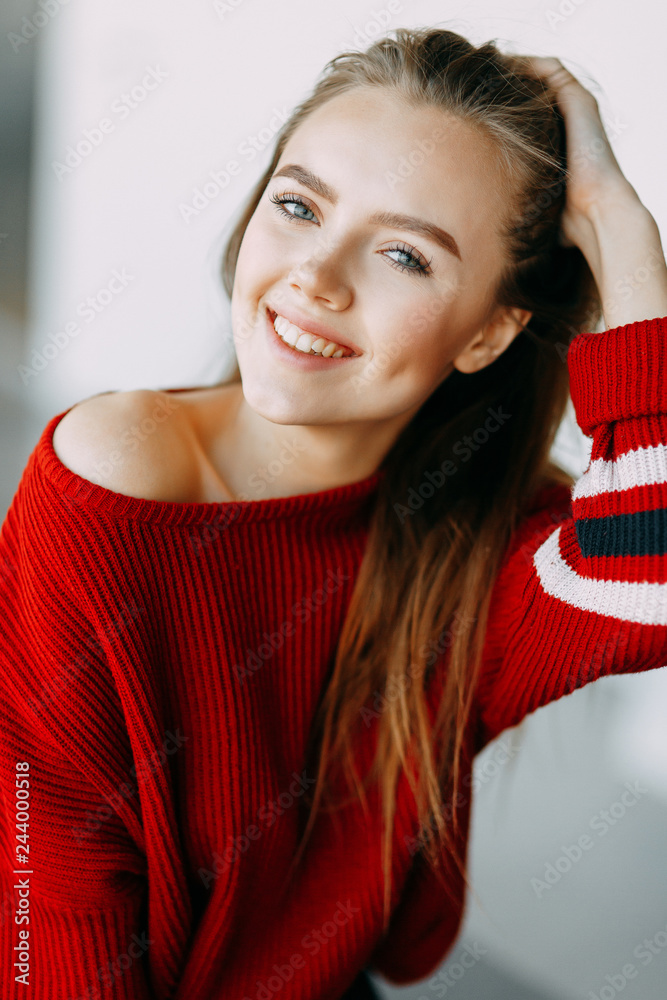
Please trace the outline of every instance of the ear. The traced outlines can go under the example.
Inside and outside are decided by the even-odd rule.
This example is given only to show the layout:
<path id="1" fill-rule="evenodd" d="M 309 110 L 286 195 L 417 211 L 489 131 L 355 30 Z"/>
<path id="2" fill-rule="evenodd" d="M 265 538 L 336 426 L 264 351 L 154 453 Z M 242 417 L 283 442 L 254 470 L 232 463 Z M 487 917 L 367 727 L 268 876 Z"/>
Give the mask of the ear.
<path id="1" fill-rule="evenodd" d="M 503 306 L 498 308 L 490 320 L 485 323 L 461 352 L 452 361 L 453 366 L 463 373 L 472 373 L 482 369 L 495 360 L 510 344 L 531 318 L 532 312 L 524 309 Z"/>

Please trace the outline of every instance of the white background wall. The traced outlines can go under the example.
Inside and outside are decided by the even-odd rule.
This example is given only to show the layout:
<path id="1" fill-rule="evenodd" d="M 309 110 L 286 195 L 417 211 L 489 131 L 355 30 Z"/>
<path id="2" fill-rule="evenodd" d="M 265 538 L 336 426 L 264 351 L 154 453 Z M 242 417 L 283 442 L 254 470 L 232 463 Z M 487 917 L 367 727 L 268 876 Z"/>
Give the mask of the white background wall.
<path id="1" fill-rule="evenodd" d="M 500 17 L 495 3 L 342 0 L 334 4 L 289 0 L 210 0 L 196 4 L 89 0 L 61 7 L 29 44 L 41 47 L 39 122 L 35 152 L 31 348 L 38 352 L 71 322 L 79 329 L 36 376 L 25 374 L 20 386 L 41 407 L 53 412 L 102 389 L 201 384 L 217 381 L 228 362 L 230 340 L 227 301 L 216 279 L 220 249 L 246 194 L 268 162 L 280 111 L 286 113 L 307 93 L 327 59 L 346 47 L 364 47 L 378 34 L 381 20 L 389 28 L 438 22 L 479 42 L 494 37 L 510 49 L 570 58 L 570 67 L 593 80 L 620 164 L 662 226 L 667 219 L 667 191 L 663 182 L 667 151 L 663 74 L 664 15 L 654 0 L 640 0 L 631 7 L 618 0 L 562 0 L 563 16 L 555 2 L 505 2 Z M 210 181 L 210 172 L 224 170 L 229 161 L 237 161 L 240 170 L 200 213 L 186 221 L 179 206 L 192 204 L 195 189 Z M 87 297 L 103 293 L 115 268 L 132 276 L 126 288 L 90 322 L 78 310 Z M 54 168 L 103 118 L 114 128 L 68 173 Z M 141 83 L 147 67 L 158 68 L 165 78 L 134 108 L 120 111 L 124 94 Z"/>
<path id="2" fill-rule="evenodd" d="M 231 362 L 228 305 L 217 278 L 220 250 L 247 193 L 268 162 L 278 118 L 306 95 L 327 60 L 346 47 L 363 47 L 389 27 L 435 24 L 457 30 L 477 43 L 495 37 L 506 50 L 558 56 L 597 94 L 619 163 L 666 234 L 667 216 L 664 46 L 667 15 L 655 0 L 555 0 L 488 2 L 340 0 L 335 4 L 288 0 L 205 0 L 199 3 L 74 1 L 58 8 L 26 43 L 39 51 L 37 123 L 34 154 L 29 338 L 22 362 L 36 373 L 16 370 L 12 389 L 22 406 L 43 420 L 88 396 L 107 389 L 199 385 L 218 381 Z M 664 862 L 667 672 L 658 670 L 649 676 L 608 678 L 528 717 L 516 769 L 505 767 L 482 787 L 475 806 L 471 863 L 475 886 L 488 915 L 470 900 L 464 939 L 485 941 L 491 961 L 538 990 L 569 998 L 600 990 L 642 940 L 667 926 L 667 873 Z M 539 900 L 529 883 L 565 845 L 589 829 L 590 818 L 620 795 L 626 780 L 644 779 L 650 790 L 620 824 L 548 894 Z M 665 998 L 667 949 L 624 990 L 625 998 Z M 186 221 L 182 208 L 206 182 L 232 160 L 241 168 L 198 214 Z M 560 458 L 576 472 L 584 469 L 588 443 L 569 426 L 559 440 Z M 87 297 L 102 297 L 114 270 L 126 274 L 127 286 L 89 322 L 80 310 Z M 53 166 L 104 118 L 109 122 L 89 154 L 67 172 Z M 120 111 L 123 94 L 140 84 L 148 68 L 165 77 L 134 109 Z M 491 745 L 477 766 L 494 759 Z M 466 981 L 455 987 L 463 1000 Z M 12 57 L 23 58 L 21 42 Z"/>

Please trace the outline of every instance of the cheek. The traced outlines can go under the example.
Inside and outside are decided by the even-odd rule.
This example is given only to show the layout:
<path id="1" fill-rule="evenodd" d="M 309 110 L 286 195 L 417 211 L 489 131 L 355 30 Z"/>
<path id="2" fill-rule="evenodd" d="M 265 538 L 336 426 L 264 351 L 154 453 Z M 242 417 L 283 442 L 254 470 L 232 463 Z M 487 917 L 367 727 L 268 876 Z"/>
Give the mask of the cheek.
<path id="1" fill-rule="evenodd" d="M 382 392 L 385 394 L 390 383 L 392 398 L 397 406 L 412 405 L 416 397 L 429 393 L 448 370 L 451 355 L 441 328 L 434 328 L 432 323 L 421 328 L 416 322 L 406 321 L 404 327 L 396 326 L 395 317 L 385 339 L 380 339 L 369 356 L 362 375 L 365 384 L 383 385 Z"/>
<path id="2" fill-rule="evenodd" d="M 456 327 L 454 310 L 450 309 L 447 314 L 442 314 L 442 307 L 432 303 L 427 303 L 406 312 L 398 322 L 395 316 L 390 320 L 392 334 L 380 347 L 380 351 L 394 357 L 398 366 L 418 371 L 425 368 L 429 370 L 439 366 L 449 358 L 448 346 L 451 342 L 451 335 L 447 333 Z"/>
<path id="3" fill-rule="evenodd" d="M 262 274 L 276 265 L 281 256 L 281 248 L 272 228 L 266 224 L 260 214 L 262 208 L 258 208 L 248 224 L 239 249 L 237 265 L 237 274 L 241 276 L 244 286 L 250 286 L 255 282 L 259 281 Z"/>
<path id="4" fill-rule="evenodd" d="M 257 230 L 250 224 L 246 230 L 238 254 L 235 280 L 239 279 L 244 288 L 251 286 L 255 277 L 261 269 L 261 263 L 265 256 L 261 252 L 261 242 L 258 238 Z"/>

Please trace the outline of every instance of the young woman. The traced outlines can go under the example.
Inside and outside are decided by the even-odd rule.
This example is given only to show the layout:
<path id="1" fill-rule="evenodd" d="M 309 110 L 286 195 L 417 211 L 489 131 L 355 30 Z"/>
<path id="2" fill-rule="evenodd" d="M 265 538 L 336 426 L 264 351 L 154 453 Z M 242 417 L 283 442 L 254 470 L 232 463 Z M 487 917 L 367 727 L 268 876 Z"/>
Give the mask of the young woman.
<path id="1" fill-rule="evenodd" d="M 2 530 L 2 761 L 3 997 L 213 1000 L 334 1000 L 363 987 L 365 968 L 404 984 L 435 971 L 455 941 L 463 916 L 472 759 L 489 741 L 539 707 L 604 674 L 659 668 L 667 658 L 667 388 L 661 373 L 667 330 L 667 271 L 656 224 L 614 159 L 593 96 L 556 60 L 509 56 L 444 29 L 398 30 L 366 50 L 338 55 L 279 135 L 274 154 L 232 233 L 223 262 L 239 368 L 228 382 L 206 387 L 102 393 L 52 418 L 31 456 Z M 593 440 L 590 466 L 575 483 L 548 458 L 567 401 L 568 378 L 579 424 Z"/>

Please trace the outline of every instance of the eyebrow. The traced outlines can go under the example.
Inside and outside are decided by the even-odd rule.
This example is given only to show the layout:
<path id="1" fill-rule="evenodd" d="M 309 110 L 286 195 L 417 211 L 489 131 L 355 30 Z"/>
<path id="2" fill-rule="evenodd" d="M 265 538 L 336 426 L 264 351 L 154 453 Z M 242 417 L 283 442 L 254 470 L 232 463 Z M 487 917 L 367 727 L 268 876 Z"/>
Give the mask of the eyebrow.
<path id="1" fill-rule="evenodd" d="M 457 242 L 451 234 L 431 222 L 407 214 L 388 211 L 378 211 L 368 217 L 368 223 L 393 227 L 413 232 L 431 239 L 448 252 L 462 260 L 461 254 Z M 291 177 L 312 190 L 334 205 L 338 202 L 338 195 L 332 187 L 307 168 L 297 164 L 288 164 L 275 173 L 272 177 Z"/>

